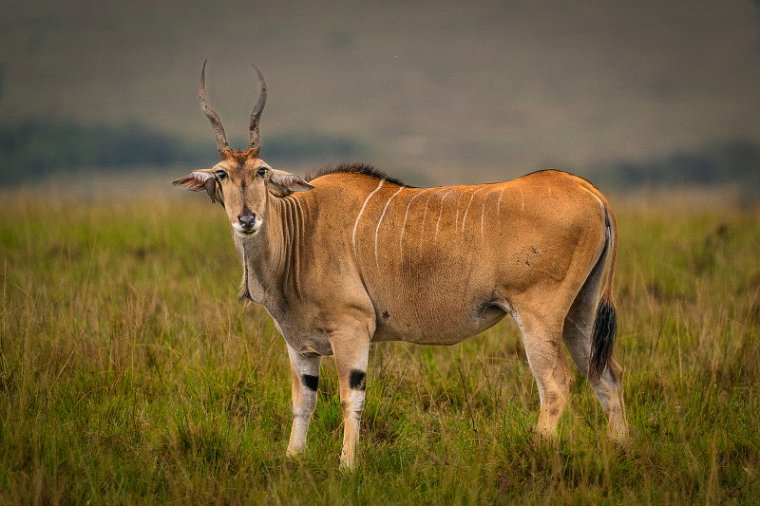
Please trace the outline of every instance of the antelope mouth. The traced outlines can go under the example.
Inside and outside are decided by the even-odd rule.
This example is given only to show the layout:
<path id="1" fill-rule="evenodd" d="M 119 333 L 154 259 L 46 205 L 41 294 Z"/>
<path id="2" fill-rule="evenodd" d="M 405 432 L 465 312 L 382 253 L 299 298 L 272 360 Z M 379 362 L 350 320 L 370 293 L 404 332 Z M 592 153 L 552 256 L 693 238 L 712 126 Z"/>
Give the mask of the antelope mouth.
<path id="1" fill-rule="evenodd" d="M 263 222 L 258 219 L 252 227 L 244 227 L 238 223 L 232 224 L 233 231 L 237 234 L 244 237 L 251 237 L 256 235 L 260 230 Z"/>

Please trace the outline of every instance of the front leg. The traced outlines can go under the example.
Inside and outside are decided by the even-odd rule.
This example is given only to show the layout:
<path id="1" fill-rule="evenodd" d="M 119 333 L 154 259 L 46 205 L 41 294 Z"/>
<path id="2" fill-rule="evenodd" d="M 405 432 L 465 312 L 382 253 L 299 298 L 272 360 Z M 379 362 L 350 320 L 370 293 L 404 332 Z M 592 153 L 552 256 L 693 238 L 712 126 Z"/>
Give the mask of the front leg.
<path id="1" fill-rule="evenodd" d="M 289 443 L 286 454 L 290 456 L 301 452 L 305 446 L 308 428 L 311 417 L 316 407 L 321 356 L 304 356 L 288 345 L 288 353 L 290 358 L 292 381 L 292 397 L 293 419 Z"/>
<path id="2" fill-rule="evenodd" d="M 359 440 L 360 422 L 365 400 L 366 375 L 369 351 L 369 337 L 360 333 L 355 335 L 347 334 L 332 336 L 331 341 L 335 359 L 339 382 L 339 390 L 344 422 L 344 430 L 343 445 L 341 455 L 341 468 L 351 470 L 355 468 L 356 448 Z"/>

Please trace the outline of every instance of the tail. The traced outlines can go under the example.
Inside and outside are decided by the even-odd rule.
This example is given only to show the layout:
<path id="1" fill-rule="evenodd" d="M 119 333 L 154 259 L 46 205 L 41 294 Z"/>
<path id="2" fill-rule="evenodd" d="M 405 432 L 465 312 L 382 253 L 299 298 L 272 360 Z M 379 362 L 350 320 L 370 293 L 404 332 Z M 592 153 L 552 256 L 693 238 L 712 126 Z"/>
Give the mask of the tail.
<path id="1" fill-rule="evenodd" d="M 610 216 L 606 200 L 603 196 L 599 195 L 604 207 L 606 227 L 606 242 L 600 260 L 603 269 L 609 255 L 610 261 L 608 275 L 604 281 L 601 298 L 598 305 L 592 335 L 591 352 L 588 375 L 592 379 L 599 378 L 607 366 L 612 355 L 617 326 L 616 310 L 612 298 L 612 288 L 617 251 L 616 225 L 614 215 Z"/>

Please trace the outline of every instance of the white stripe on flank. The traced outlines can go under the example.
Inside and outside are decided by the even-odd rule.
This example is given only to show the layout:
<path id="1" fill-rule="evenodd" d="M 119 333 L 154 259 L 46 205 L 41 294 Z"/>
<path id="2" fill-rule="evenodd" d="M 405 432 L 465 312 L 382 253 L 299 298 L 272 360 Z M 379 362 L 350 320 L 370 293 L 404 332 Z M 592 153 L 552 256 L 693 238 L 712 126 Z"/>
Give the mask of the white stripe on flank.
<path id="1" fill-rule="evenodd" d="M 497 220 L 500 219 L 500 205 L 503 195 L 504 190 L 501 190 L 497 204 Z"/>
<path id="2" fill-rule="evenodd" d="M 405 230 L 405 228 L 411 204 L 420 196 L 432 188 L 425 188 L 425 189 L 413 196 L 409 201 L 406 208 L 402 229 L 400 236 L 400 252 L 402 258 L 403 256 L 403 241 Z"/>
<path id="3" fill-rule="evenodd" d="M 449 189 L 445 194 L 441 201 L 441 207 L 439 212 L 439 216 L 436 225 L 436 230 L 434 236 L 434 240 L 437 239 L 437 234 L 438 236 L 440 222 L 443 211 L 444 206 L 443 205 L 446 199 L 451 192 L 453 190 Z"/>
<path id="4" fill-rule="evenodd" d="M 472 193 L 470 201 L 469 201 L 464 213 L 463 218 L 462 232 L 464 232 L 466 221 L 467 216 L 469 209 L 470 206 L 474 198 L 475 194 L 476 194 L 484 188 L 479 188 Z"/>
<path id="5" fill-rule="evenodd" d="M 376 227 L 375 234 L 374 252 L 375 254 L 376 266 L 379 267 L 378 254 L 378 242 L 379 230 L 387 210 L 391 202 L 405 187 L 402 186 L 388 199 Z"/>
<path id="6" fill-rule="evenodd" d="M 484 197 L 481 208 L 481 215 L 480 224 L 481 238 L 484 237 L 484 216 L 485 206 L 489 196 L 492 194 L 490 193 Z"/>
<path id="7" fill-rule="evenodd" d="M 358 258 L 356 258 L 356 235 L 360 219 L 364 212 L 368 202 L 375 193 L 379 191 L 382 187 L 386 179 L 381 179 L 376 189 L 369 193 L 364 202 L 355 222 L 352 235 L 352 243 L 355 257 L 358 262 Z"/>
<path id="8" fill-rule="evenodd" d="M 423 214 L 423 218 L 422 223 L 420 229 L 420 246 L 421 246 L 426 237 L 424 233 L 424 231 L 429 204 L 431 199 L 429 197 L 426 203 L 425 208 Z M 420 257 L 421 259 L 422 251 L 422 247 L 420 247 Z"/>
<path id="9" fill-rule="evenodd" d="M 430 198 L 427 199 L 423 215 L 423 219 L 420 232 L 423 233 L 424 233 L 424 228 L 426 220 L 426 217 L 430 201 Z"/>
<path id="10" fill-rule="evenodd" d="M 455 223 L 455 231 L 458 229 L 459 211 L 458 205 L 461 198 L 462 193 L 461 192 L 457 192 L 456 210 Z"/>

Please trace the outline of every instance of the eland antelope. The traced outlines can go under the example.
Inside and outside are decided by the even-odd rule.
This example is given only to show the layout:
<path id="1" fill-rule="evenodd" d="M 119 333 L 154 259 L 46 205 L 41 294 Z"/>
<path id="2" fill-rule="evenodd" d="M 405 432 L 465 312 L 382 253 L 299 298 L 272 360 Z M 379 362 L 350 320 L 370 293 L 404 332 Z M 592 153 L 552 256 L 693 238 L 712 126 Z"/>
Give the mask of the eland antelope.
<path id="1" fill-rule="evenodd" d="M 423 344 L 451 345 L 480 333 L 510 314 L 519 327 L 528 361 L 538 387 L 540 408 L 536 432 L 551 438 L 568 398 L 571 374 L 563 358 L 563 340 L 580 373 L 589 379 L 609 419 L 609 431 L 614 440 L 625 440 L 627 429 L 621 386 L 621 367 L 611 358 L 616 322 L 612 287 L 617 245 L 615 218 L 605 197 L 587 181 L 565 172 L 552 170 L 536 172 L 514 180 L 489 184 L 415 188 L 366 165 L 340 165 L 323 169 L 309 180 L 271 167 L 260 157 L 259 121 L 268 95 L 264 78 L 254 65 L 261 92 L 250 117 L 250 147 L 239 152 L 228 145 L 220 118 L 208 104 L 203 63 L 199 96 L 202 109 L 214 128 L 220 161 L 210 168 L 196 169 L 172 183 L 193 191 L 205 191 L 226 210 L 243 269 L 240 297 L 265 306 L 286 342 L 291 365 L 293 418 L 287 454 L 297 454 L 305 447 L 308 424 L 315 409 L 321 357 L 335 356 L 344 426 L 341 466 L 354 468 L 371 342 L 402 341 Z"/>

